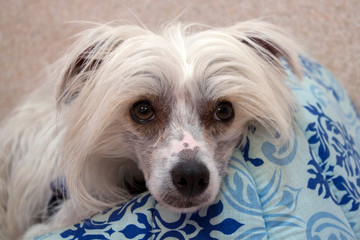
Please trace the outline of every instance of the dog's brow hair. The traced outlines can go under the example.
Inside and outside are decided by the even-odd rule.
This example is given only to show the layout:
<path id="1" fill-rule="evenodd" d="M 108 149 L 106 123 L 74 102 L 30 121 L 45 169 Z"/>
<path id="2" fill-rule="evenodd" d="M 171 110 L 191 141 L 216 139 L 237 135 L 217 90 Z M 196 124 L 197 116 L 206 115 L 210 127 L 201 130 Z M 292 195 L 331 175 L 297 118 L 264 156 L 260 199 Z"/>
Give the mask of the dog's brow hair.
<path id="1" fill-rule="evenodd" d="M 135 76 L 141 76 L 139 75 L 143 76 L 147 76 L 156 80 L 160 80 L 158 76 L 157 76 L 153 73 L 149 71 L 141 71 L 141 70 L 136 72 L 132 75 Z"/>

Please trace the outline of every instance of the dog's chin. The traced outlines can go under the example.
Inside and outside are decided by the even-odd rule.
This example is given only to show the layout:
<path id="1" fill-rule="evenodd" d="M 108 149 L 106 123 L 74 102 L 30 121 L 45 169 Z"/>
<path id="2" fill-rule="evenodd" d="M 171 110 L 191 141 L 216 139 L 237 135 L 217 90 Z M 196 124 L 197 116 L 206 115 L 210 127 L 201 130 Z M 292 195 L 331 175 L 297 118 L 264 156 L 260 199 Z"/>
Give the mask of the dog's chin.
<path id="1" fill-rule="evenodd" d="M 209 206 L 214 200 L 216 196 L 217 195 L 211 196 L 209 195 L 211 194 L 202 194 L 202 195 L 190 198 L 188 197 L 171 196 L 167 196 L 162 198 L 158 198 L 154 196 L 157 201 L 163 206 L 171 211 L 178 213 L 192 213 L 197 211 L 204 207 Z"/>
<path id="2" fill-rule="evenodd" d="M 160 204 L 164 206 L 167 209 L 173 212 L 178 213 L 192 213 L 197 211 L 201 209 L 202 207 L 207 206 L 206 204 L 202 205 L 200 205 L 189 207 L 176 207 L 168 204 L 164 202 L 160 202 Z"/>

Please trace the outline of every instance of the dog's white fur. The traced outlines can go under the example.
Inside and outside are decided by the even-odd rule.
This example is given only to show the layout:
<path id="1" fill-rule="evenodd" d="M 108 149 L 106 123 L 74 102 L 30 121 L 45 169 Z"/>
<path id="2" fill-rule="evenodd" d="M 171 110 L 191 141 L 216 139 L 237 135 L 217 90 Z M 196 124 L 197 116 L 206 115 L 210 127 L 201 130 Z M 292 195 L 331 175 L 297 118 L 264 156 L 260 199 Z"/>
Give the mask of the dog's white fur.
<path id="1" fill-rule="evenodd" d="M 286 84 L 286 78 L 280 58 L 285 58 L 296 74 L 300 74 L 297 62 L 298 46 L 278 27 L 261 21 L 249 21 L 225 28 L 213 28 L 196 25 L 169 24 L 156 34 L 148 29 L 136 26 L 124 26 L 98 25 L 80 34 L 78 40 L 55 66 L 50 77 L 51 84 L 57 82 L 56 93 L 50 90 L 51 86 L 36 92 L 2 124 L 0 135 L 0 239 L 19 239 L 26 233 L 25 238 L 71 224 L 92 214 L 126 200 L 131 196 L 125 189 L 124 179 L 129 182 L 144 176 L 149 190 L 157 201 L 174 211 L 191 212 L 210 204 L 217 195 L 222 178 L 226 175 L 227 164 L 234 148 L 243 143 L 250 123 L 257 122 L 263 126 L 274 136 L 279 133 L 279 142 L 286 142 L 292 135 L 292 114 L 294 107 L 294 99 Z M 196 155 L 197 160 L 206 166 L 210 173 L 209 185 L 202 194 L 192 197 L 184 197 L 174 188 L 170 173 L 172 168 L 180 161 L 178 156 L 185 148 Z M 63 175 L 66 179 L 69 197 L 52 217 L 47 216 L 47 206 L 51 196 L 50 183 Z M 136 123 L 130 115 L 133 104 L 142 99 L 150 100 L 155 110 L 155 118 L 147 123 Z M 214 117 L 214 110 L 218 102 L 225 100 L 232 103 L 234 118 L 225 124 Z"/>

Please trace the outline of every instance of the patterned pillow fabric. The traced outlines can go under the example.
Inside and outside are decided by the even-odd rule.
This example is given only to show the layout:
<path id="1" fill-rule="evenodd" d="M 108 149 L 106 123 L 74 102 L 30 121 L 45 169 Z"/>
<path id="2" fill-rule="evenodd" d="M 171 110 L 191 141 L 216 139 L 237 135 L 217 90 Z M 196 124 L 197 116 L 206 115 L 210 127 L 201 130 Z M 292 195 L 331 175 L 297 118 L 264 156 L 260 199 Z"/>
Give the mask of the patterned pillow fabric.
<path id="1" fill-rule="evenodd" d="M 327 70 L 311 58 L 300 56 L 304 74 L 304 81 L 298 82 L 289 70 L 289 85 L 299 102 L 299 108 L 294 117 L 294 126 L 295 138 L 286 146 L 276 146 L 269 140 L 261 126 L 254 126 L 248 136 L 245 147 L 235 151 L 229 164 L 229 172 L 222 185 L 220 193 L 213 205 L 192 214 L 176 214 L 165 209 L 154 200 L 149 193 L 142 194 L 129 201 L 60 231 L 41 236 L 34 239 L 190 239 L 332 239 L 360 239 L 360 117 L 343 87 L 339 83 Z"/>

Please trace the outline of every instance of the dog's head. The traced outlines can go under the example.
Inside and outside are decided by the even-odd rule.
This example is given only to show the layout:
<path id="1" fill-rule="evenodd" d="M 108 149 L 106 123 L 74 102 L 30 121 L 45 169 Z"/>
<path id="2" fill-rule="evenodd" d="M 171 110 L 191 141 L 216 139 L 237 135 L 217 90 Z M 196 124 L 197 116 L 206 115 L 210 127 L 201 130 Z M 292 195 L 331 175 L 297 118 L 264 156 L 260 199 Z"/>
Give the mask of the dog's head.
<path id="1" fill-rule="evenodd" d="M 262 125 L 274 135 L 279 132 L 280 141 L 288 139 L 291 133 L 293 98 L 285 83 L 286 79 L 280 58 L 284 58 L 297 74 L 297 47 L 283 32 L 273 25 L 261 22 L 244 22 L 228 28 L 208 29 L 194 32 L 194 26 L 170 25 L 158 34 L 136 26 L 113 27 L 101 25 L 84 33 L 69 52 L 65 59 L 66 63 L 58 89 L 58 103 L 66 119 L 67 132 L 64 142 L 64 149 L 70 196 L 85 206 L 107 204 L 120 199 L 124 193 L 119 190 L 120 179 L 128 173 L 126 165 L 132 160 L 136 162 L 145 179 L 147 187 L 157 201 L 174 210 L 182 212 L 193 211 L 211 203 L 217 195 L 222 178 L 226 175 L 228 161 L 235 147 L 242 144 L 250 123 L 255 121 Z"/>

